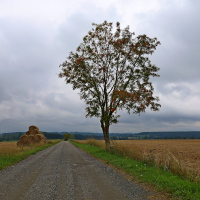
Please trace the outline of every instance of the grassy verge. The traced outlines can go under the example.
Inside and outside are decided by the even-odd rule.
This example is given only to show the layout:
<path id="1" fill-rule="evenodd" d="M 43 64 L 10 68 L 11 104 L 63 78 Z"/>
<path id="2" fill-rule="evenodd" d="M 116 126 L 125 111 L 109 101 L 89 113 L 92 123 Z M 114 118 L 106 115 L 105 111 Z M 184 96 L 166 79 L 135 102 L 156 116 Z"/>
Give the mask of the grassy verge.
<path id="1" fill-rule="evenodd" d="M 75 145 L 80 148 L 94 156 L 103 160 L 107 163 L 111 164 L 119 169 L 121 169 L 132 177 L 132 179 L 147 183 L 152 186 L 156 187 L 158 191 L 163 191 L 169 194 L 173 199 L 196 200 L 200 200 L 200 184 L 198 183 L 192 182 L 188 179 L 179 176 L 174 174 L 170 171 L 164 171 L 163 169 L 159 168 L 154 165 L 148 165 L 143 162 L 134 160 L 126 157 L 117 155 L 114 153 L 109 153 L 99 147 L 93 146 L 86 144 L 82 144 L 71 141 Z"/>
<path id="2" fill-rule="evenodd" d="M 52 140 L 54 141 L 50 141 L 48 144 L 40 146 L 35 146 L 24 148 L 20 148 L 16 147 L 16 143 L 14 142 L 10 142 L 8 150 L 6 147 L 8 146 L 5 146 L 3 150 L 1 148 L 0 155 L 0 170 L 4 169 L 9 166 L 13 165 L 28 157 L 30 155 L 34 154 L 47 148 L 60 142 L 62 140 Z M 12 146 L 12 151 L 11 149 Z M 4 153 L 3 151 L 4 149 Z"/>

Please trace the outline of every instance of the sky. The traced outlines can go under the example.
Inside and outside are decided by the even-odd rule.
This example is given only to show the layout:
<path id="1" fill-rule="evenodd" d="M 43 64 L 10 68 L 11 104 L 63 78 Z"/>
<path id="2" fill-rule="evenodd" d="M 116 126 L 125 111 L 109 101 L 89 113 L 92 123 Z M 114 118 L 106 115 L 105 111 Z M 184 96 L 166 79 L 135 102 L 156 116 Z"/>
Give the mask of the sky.
<path id="1" fill-rule="evenodd" d="M 102 132 L 98 118 L 85 118 L 85 102 L 79 98 L 78 90 L 73 90 L 71 85 L 66 85 L 64 79 L 58 78 L 60 64 L 65 61 L 70 51 L 75 51 L 85 35 L 92 29 L 92 23 L 102 23 L 106 20 L 114 25 L 119 21 L 122 29 L 129 25 L 131 32 L 135 32 L 135 36 L 145 34 L 149 37 L 157 37 L 161 43 L 150 58 L 151 62 L 160 68 L 160 77 L 151 79 L 155 90 L 155 96 L 159 96 L 161 107 L 159 113 L 148 110 L 140 115 L 129 114 L 125 111 L 120 111 L 119 123 L 110 126 L 110 132 L 125 133 L 136 133 L 150 131 L 200 131 L 200 68 L 199 64 L 200 52 L 200 0 L 98 0 L 36 0 L 32 1 L 22 0 L 0 0 L 0 133 L 7 132 L 27 131 L 29 126 L 34 125 L 38 126 L 41 131 L 92 132 Z"/>

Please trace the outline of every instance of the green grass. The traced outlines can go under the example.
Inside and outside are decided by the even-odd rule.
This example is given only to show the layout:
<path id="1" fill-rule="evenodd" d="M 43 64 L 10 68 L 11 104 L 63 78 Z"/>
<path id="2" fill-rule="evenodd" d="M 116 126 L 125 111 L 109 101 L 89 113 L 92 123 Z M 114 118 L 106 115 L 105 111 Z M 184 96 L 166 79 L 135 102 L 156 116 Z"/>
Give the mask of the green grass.
<path id="1" fill-rule="evenodd" d="M 5 155 L 7 154 L 0 155 L 0 170 L 7 168 L 7 167 L 18 163 L 29 156 L 45 149 L 60 142 L 62 140 L 54 140 L 56 141 L 51 141 L 47 144 L 42 146 L 37 147 L 33 147 L 30 149 L 20 151 L 22 152 L 18 152 L 15 154 L 11 154 Z"/>
<path id="2" fill-rule="evenodd" d="M 165 192 L 174 199 L 195 200 L 200 200 L 200 184 L 192 182 L 187 179 L 174 174 L 172 172 L 161 169 L 152 165 L 148 165 L 143 162 L 120 156 L 113 153 L 109 153 L 104 150 L 99 148 L 95 146 L 91 146 L 86 144 L 82 144 L 71 141 L 74 145 L 78 147 L 87 152 L 95 157 L 99 158 L 116 167 L 124 171 L 139 182 L 147 183 L 152 186 L 156 187 L 158 191 L 162 191 Z"/>

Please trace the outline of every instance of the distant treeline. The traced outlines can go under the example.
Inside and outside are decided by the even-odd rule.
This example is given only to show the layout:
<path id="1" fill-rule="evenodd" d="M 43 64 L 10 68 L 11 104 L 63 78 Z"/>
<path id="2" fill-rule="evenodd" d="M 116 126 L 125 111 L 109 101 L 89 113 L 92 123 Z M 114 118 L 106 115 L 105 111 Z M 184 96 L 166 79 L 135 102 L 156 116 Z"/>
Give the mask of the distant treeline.
<path id="1" fill-rule="evenodd" d="M 4 133 L 0 135 L 0 142 L 3 141 L 20 140 L 18 139 L 25 133 L 19 132 L 21 133 L 17 132 L 13 132 L 15 133 Z"/>
<path id="2" fill-rule="evenodd" d="M 13 141 L 13 140 L 17 141 L 19 140 L 21 136 L 25 134 L 25 132 L 15 132 L 11 133 L 6 133 L 0 134 L 0 142 L 3 141 Z M 47 139 L 62 139 L 65 137 L 61 134 L 55 133 L 42 132 Z"/>
<path id="3" fill-rule="evenodd" d="M 182 132 L 143 132 L 135 134 L 131 133 L 110 133 L 110 139 L 115 140 L 125 140 L 144 139 L 200 139 L 200 131 L 184 131 Z M 79 140 L 85 140 L 91 138 L 95 138 L 93 139 L 99 140 L 103 139 L 103 134 L 101 133 L 81 132 L 67 132 L 69 133 L 73 136 L 72 138 Z M 25 134 L 25 132 L 14 132 L 12 133 L 6 133 L 0 134 L 0 142 L 3 141 L 19 140 L 21 136 Z M 66 132 L 42 132 L 48 140 L 49 139 L 63 139 Z"/>
<path id="4" fill-rule="evenodd" d="M 189 131 L 187 132 L 143 132 L 135 134 L 129 133 L 110 133 L 110 138 L 113 140 L 125 140 L 144 139 L 200 139 L 200 131 Z M 97 133 L 79 133 L 75 132 L 70 134 L 74 134 L 74 138 L 76 139 L 83 140 L 90 138 L 99 139 L 103 139 L 103 134 Z"/>
<path id="5" fill-rule="evenodd" d="M 85 140 L 91 138 L 95 138 L 93 139 L 99 140 L 103 139 L 103 133 L 102 136 L 94 135 L 89 135 L 77 134 L 73 134 L 74 138 L 74 139 L 79 140 Z"/>
<path id="6" fill-rule="evenodd" d="M 134 135 L 133 137 L 140 139 L 200 139 L 200 131 L 184 131 L 180 132 L 145 132 L 139 133 Z"/>
<path id="7" fill-rule="evenodd" d="M 63 135 L 58 133 L 54 133 L 42 132 L 47 139 L 62 139 L 65 137 Z"/>

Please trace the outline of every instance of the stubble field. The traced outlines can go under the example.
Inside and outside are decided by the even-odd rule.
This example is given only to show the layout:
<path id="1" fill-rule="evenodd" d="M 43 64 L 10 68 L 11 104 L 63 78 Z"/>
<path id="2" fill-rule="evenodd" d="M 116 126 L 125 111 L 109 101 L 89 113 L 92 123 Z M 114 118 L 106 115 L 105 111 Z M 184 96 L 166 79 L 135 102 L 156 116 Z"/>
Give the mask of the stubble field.
<path id="1" fill-rule="evenodd" d="M 19 153 L 23 150 L 18 147 L 17 146 L 17 142 L 0 142 L 0 154 L 1 156 L 6 155 L 11 155 Z"/>
<path id="2" fill-rule="evenodd" d="M 193 171 L 197 171 L 195 172 L 200 173 L 200 140 L 133 140 L 131 141 L 117 141 L 118 144 L 124 145 L 128 148 L 130 148 L 134 145 L 136 145 L 138 149 L 142 152 L 144 156 L 146 155 L 152 157 L 149 155 L 153 155 L 155 156 L 155 160 L 156 162 L 156 157 L 166 162 L 166 166 L 168 161 L 173 154 L 174 156 L 174 162 L 176 158 L 179 163 L 188 170 Z"/>
<path id="3" fill-rule="evenodd" d="M 163 167 L 165 171 L 169 170 L 173 172 L 182 176 L 188 177 L 194 181 L 200 181 L 200 140 L 190 140 L 184 139 L 186 140 L 116 140 L 111 142 L 111 148 L 119 154 L 149 163 L 154 164 L 159 167 Z M 91 139 L 84 142 L 85 143 L 89 143 L 100 147 L 105 149 L 104 141 L 99 141 Z"/>

